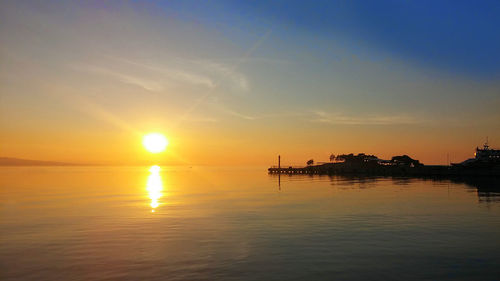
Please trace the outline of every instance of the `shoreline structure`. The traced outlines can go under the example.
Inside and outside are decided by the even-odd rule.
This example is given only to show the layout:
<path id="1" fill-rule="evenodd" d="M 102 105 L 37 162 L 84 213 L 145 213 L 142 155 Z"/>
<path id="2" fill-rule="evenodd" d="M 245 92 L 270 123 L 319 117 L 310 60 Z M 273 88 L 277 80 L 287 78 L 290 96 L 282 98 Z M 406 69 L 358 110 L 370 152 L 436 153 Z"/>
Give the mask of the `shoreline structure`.
<path id="1" fill-rule="evenodd" d="M 380 159 L 374 155 L 368 155 L 361 153 L 357 155 L 351 154 L 344 154 L 336 156 L 330 155 L 330 162 L 315 165 L 312 159 L 307 162 L 307 166 L 297 167 L 290 166 L 286 167 L 281 167 L 281 157 L 278 155 L 278 166 L 273 166 L 268 169 L 269 174 L 298 174 L 345 175 L 374 175 L 389 176 L 393 175 L 410 176 L 500 176 L 500 150 L 490 149 L 487 141 L 482 148 L 476 148 L 475 157 L 464 161 L 460 163 L 451 163 L 451 165 L 425 165 L 407 155 L 395 156 L 390 160 L 384 160 Z"/>

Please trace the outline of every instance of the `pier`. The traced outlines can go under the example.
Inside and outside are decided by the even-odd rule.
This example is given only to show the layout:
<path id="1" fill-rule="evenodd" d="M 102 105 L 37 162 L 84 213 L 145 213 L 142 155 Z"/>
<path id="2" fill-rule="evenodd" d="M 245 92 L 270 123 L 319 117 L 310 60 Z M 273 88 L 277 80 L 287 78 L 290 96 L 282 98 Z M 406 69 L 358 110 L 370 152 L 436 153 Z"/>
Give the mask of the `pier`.
<path id="1" fill-rule="evenodd" d="M 418 167 L 394 166 L 385 166 L 381 165 L 377 166 L 371 165 L 354 165 L 346 163 L 326 163 L 328 164 L 313 165 L 301 167 L 278 167 L 274 166 L 269 168 L 268 171 L 271 174 L 341 174 L 339 175 L 346 174 L 381 175 L 426 175 L 430 176 L 451 175 L 458 175 L 462 172 L 450 166 L 430 165 Z"/>
<path id="2" fill-rule="evenodd" d="M 341 163 L 331 163 L 327 164 L 301 167 L 285 167 L 287 168 L 273 166 L 268 169 L 269 174 L 299 174 L 342 175 L 352 175 L 356 174 L 363 175 L 379 175 L 383 176 L 390 175 L 417 176 L 500 176 L 500 169 L 467 169 L 458 167 L 439 165 L 424 165 L 420 167 L 382 166 L 376 167 L 363 167 L 361 166 L 355 167 Z"/>
<path id="3" fill-rule="evenodd" d="M 491 176 L 500 177 L 500 165 L 493 163 L 485 162 L 481 162 L 475 165 L 424 165 L 406 155 L 400 156 L 395 156 L 390 160 L 382 160 L 373 155 L 361 154 L 355 155 L 351 154 L 347 155 L 340 155 L 335 159 L 340 161 L 321 163 L 314 165 L 312 160 L 305 166 L 295 166 L 281 167 L 281 156 L 278 156 L 278 166 L 272 166 L 267 170 L 271 174 L 298 174 L 341 175 L 362 175 L 389 176 L 393 175 L 398 176 L 428 176 L 432 177 L 439 176 Z"/>

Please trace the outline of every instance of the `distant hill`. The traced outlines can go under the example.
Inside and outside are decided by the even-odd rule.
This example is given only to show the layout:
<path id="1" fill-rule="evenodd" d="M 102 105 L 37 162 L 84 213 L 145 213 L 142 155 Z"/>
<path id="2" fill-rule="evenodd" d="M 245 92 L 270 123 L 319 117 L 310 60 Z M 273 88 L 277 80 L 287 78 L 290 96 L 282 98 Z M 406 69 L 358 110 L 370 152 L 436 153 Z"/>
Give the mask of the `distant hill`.
<path id="1" fill-rule="evenodd" d="M 74 166 L 79 164 L 50 161 L 31 160 L 25 159 L 14 158 L 6 157 L 0 157 L 0 166 Z"/>

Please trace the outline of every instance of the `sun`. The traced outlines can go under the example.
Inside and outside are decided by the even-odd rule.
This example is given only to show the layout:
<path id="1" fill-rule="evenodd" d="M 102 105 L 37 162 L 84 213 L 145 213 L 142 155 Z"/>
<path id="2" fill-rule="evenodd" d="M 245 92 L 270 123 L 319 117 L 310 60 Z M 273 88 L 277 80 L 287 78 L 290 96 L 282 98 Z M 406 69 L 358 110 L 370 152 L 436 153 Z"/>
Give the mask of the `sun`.
<path id="1" fill-rule="evenodd" d="M 149 133 L 143 137 L 143 145 L 145 149 L 152 153 L 158 153 L 163 152 L 166 148 L 168 144 L 168 140 L 167 139 L 163 134 L 159 133 Z"/>

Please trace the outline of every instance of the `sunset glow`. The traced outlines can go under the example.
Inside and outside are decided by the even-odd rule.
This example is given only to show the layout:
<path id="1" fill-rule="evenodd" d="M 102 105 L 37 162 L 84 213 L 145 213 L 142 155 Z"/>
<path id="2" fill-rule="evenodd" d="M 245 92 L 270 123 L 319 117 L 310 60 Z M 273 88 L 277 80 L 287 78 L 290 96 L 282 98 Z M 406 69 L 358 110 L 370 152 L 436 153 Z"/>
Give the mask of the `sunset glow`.
<path id="1" fill-rule="evenodd" d="M 242 281 L 265 280 L 499 280 L 500 266 L 500 1 L 290 0 L 134 1 L 0 0 L 0 280 L 235 280 Z"/>
<path id="2" fill-rule="evenodd" d="M 152 153 L 159 153 L 164 151 L 168 145 L 168 141 L 166 137 L 163 135 L 159 133 L 152 133 L 145 135 L 143 139 L 143 144 L 146 150 L 147 150 Z"/>
<path id="3" fill-rule="evenodd" d="M 150 165 L 151 157 L 163 157 L 157 160 L 170 165 L 270 165 L 280 153 L 284 164 L 303 164 L 309 159 L 328 161 L 329 154 L 358 153 L 374 154 L 384 160 L 404 153 L 426 164 L 440 164 L 463 161 L 473 156 L 474 148 L 483 144 L 488 135 L 492 147 L 500 147 L 499 55 L 500 41 L 495 37 L 498 18 L 492 7 L 484 8 L 487 13 L 475 12 L 481 18 L 468 22 L 465 18 L 453 21 L 453 10 L 434 7 L 451 14 L 445 16 L 438 13 L 423 26 L 419 21 L 427 16 L 429 7 L 391 2 L 379 5 L 368 1 L 369 8 L 361 9 L 355 4 L 337 6 L 329 1 L 308 5 L 319 14 L 303 13 L 304 3 L 290 3 L 285 13 L 278 2 L 263 1 L 263 12 L 251 5 L 236 1 L 229 5 L 180 1 L 175 4 L 159 1 L 143 3 L 125 1 L 107 5 L 84 1 L 63 1 L 65 5 L 32 3 L 28 1 L 3 1 L 0 52 L 2 56 L 0 103 L 1 157 L 85 164 Z M 463 12 L 481 8 L 471 2 Z M 297 15 L 304 15 L 303 21 L 297 22 Z"/>

